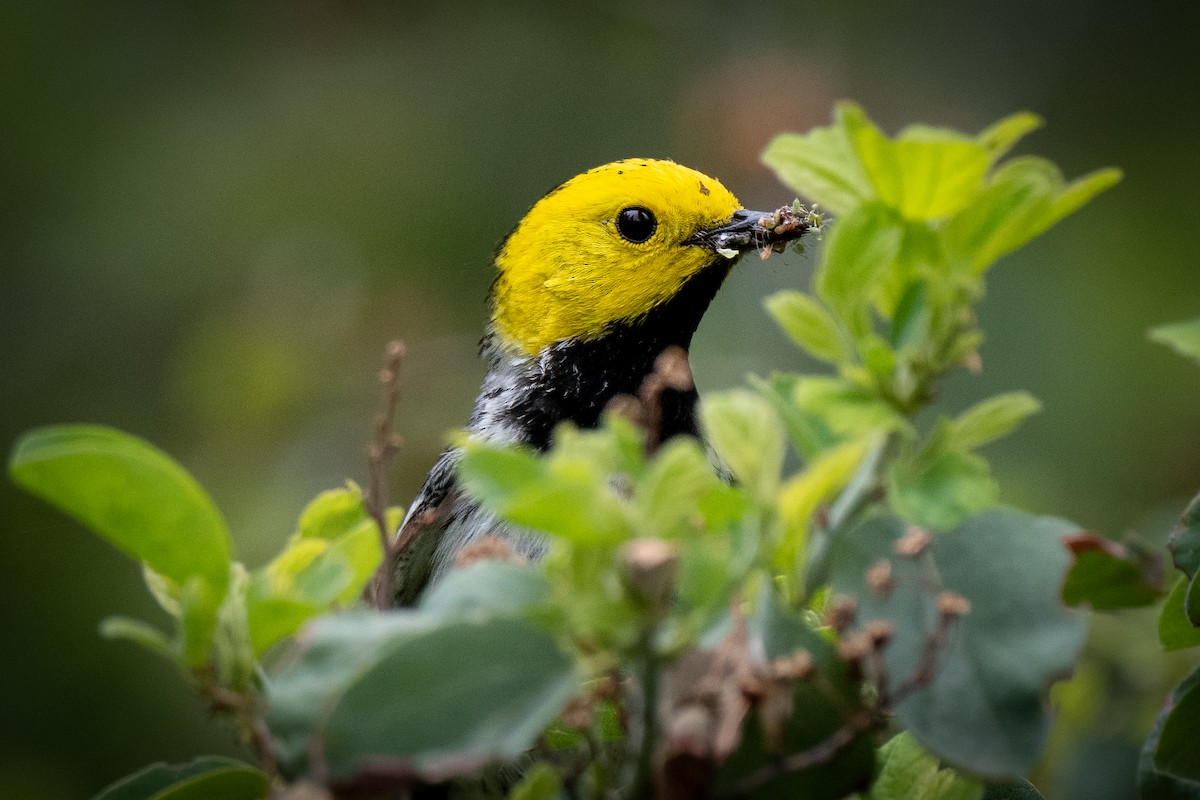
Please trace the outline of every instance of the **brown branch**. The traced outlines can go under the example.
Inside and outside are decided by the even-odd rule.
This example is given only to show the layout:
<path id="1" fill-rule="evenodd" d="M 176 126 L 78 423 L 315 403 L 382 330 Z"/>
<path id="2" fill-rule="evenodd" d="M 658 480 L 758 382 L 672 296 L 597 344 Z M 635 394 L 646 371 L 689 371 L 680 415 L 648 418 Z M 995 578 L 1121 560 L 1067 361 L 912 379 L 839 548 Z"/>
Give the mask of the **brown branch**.
<path id="1" fill-rule="evenodd" d="M 379 374 L 381 389 L 380 409 L 375 419 L 374 437 L 368 448 L 368 486 L 363 498 L 364 507 L 375 523 L 379 532 L 383 557 L 372 583 L 368 601 L 381 610 L 391 605 L 393 590 L 393 577 L 391 567 L 395 536 L 387 521 L 387 487 L 390 463 L 403 441 L 394 431 L 394 419 L 399 397 L 400 368 L 407 351 L 403 341 L 393 340 L 387 344 L 385 365 Z"/>

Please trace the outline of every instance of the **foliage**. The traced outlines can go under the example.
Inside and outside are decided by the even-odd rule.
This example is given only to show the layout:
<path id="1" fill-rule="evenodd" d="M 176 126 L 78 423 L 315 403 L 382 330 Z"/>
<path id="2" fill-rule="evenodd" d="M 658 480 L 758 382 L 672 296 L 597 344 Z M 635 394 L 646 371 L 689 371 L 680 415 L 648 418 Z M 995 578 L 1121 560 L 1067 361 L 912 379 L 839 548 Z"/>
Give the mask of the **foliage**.
<path id="1" fill-rule="evenodd" d="M 510 788 L 514 797 L 725 796 L 990 798 L 1039 796 L 1019 779 L 1036 762 L 1046 733 L 1046 687 L 1071 669 L 1086 620 L 1059 600 L 1076 525 L 997 506 L 999 491 L 978 448 L 1013 431 L 1039 404 L 1024 392 L 1003 393 L 952 416 L 924 414 L 942 377 L 961 366 L 978 370 L 981 338 L 974 312 L 992 265 L 1119 180 L 1112 169 L 1069 182 L 1044 158 L 1004 156 L 1040 120 L 1020 113 L 975 136 L 917 125 L 888 138 L 856 106 L 842 104 L 829 127 L 776 138 L 763 157 L 786 184 L 836 214 L 809 293 L 788 291 L 767 299 L 767 310 L 797 344 L 833 368 L 827 375 L 776 374 L 704 399 L 698 415 L 711 454 L 693 438 L 666 441 L 630 420 L 655 418 L 653 392 L 630 400 L 593 431 L 560 426 L 547 452 L 465 438 L 459 471 L 468 492 L 498 517 L 547 535 L 550 551 L 539 566 L 482 561 L 450 575 L 411 610 L 333 612 L 355 603 L 377 566 L 400 511 L 376 512 L 355 485 L 319 496 L 301 516 L 295 535 L 271 563 L 254 572 L 231 560 L 228 534 L 211 501 L 181 467 L 143 441 L 103 428 L 70 426 L 34 431 L 16 444 L 10 470 L 18 484 L 54 503 L 143 563 L 148 588 L 176 623 L 174 639 L 137 620 L 108 621 L 104 633 L 132 639 L 171 659 L 253 748 L 263 770 L 213 761 L 149 769 L 106 791 L 105 797 L 184 797 L 195 781 L 236 780 L 260 793 L 300 779 L 326 793 L 399 793 L 451 779 L 492 795 Z M 1189 689 L 1162 725 L 1155 764 L 1176 781 L 1195 703 Z M 1096 599 L 1094 571 L 1115 567 L 1107 562 L 1075 572 L 1078 599 Z M 1186 529 L 1177 539 L 1177 559 L 1194 545 Z M 789 441 L 801 466 L 787 467 Z"/>

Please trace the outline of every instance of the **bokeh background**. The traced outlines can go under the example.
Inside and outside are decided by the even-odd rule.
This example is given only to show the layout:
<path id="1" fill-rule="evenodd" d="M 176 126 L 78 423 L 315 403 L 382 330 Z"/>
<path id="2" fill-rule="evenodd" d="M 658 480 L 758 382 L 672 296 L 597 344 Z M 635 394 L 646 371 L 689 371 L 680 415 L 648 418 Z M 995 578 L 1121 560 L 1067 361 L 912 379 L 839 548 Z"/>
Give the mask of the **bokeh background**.
<path id="1" fill-rule="evenodd" d="M 1200 155 L 1200 5 L 1079 0 L 963 4 L 951 2 L 699 3 L 363 3 L 326 0 L 249 4 L 18 2 L 0 5 L 0 443 L 37 424 L 78 421 L 110 424 L 157 442 L 194 472 L 228 516 L 239 558 L 256 567 L 280 545 L 307 498 L 365 472 L 364 448 L 377 399 L 375 376 L 386 339 L 409 342 L 399 426 L 407 440 L 394 477 L 394 499 L 410 499 L 451 428 L 464 424 L 482 373 L 476 357 L 493 245 L 543 191 L 579 171 L 624 156 L 669 157 L 717 176 L 749 206 L 773 207 L 792 198 L 756 160 L 772 134 L 826 123 L 834 99 L 855 98 L 889 131 L 916 121 L 976 130 L 1018 108 L 1043 113 L 1049 124 L 1020 148 L 1052 157 L 1072 176 L 1106 164 L 1125 168 L 1125 183 L 997 267 L 983 308 L 985 373 L 951 379 L 943 400 L 953 410 L 993 392 L 1025 387 L 1043 398 L 1046 410 L 1010 440 L 989 449 L 1007 501 L 1117 536 L 1133 528 L 1158 541 L 1200 482 L 1200 370 L 1145 339 L 1148 326 L 1200 314 Z M 168 667 L 129 644 L 100 641 L 96 623 L 114 613 L 158 619 L 132 563 L 6 481 L 0 481 L 0 797 L 80 798 L 149 761 L 236 750 Z M 1166 688 L 1188 665 L 1157 653 L 1151 612 L 1097 620 L 1080 677 L 1055 696 L 1065 710 L 1037 779 L 1052 798 L 1130 798 L 1136 749 Z M 813 258 L 792 254 L 740 267 L 706 319 L 693 349 L 701 389 L 737 385 L 749 372 L 813 368 L 775 330 L 760 307 L 767 291 L 806 284 Z"/>

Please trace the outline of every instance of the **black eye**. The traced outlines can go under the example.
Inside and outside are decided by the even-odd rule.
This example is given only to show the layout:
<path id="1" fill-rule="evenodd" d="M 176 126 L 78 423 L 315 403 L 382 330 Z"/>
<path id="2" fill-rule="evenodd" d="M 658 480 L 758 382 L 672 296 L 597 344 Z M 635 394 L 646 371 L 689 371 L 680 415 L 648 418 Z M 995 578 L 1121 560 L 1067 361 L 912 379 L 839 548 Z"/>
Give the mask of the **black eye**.
<path id="1" fill-rule="evenodd" d="M 652 237 L 657 227 L 657 221 L 653 213 L 647 209 L 639 206 L 632 206 L 622 209 L 619 213 L 616 220 L 616 227 L 621 236 L 632 243 L 643 243 Z"/>

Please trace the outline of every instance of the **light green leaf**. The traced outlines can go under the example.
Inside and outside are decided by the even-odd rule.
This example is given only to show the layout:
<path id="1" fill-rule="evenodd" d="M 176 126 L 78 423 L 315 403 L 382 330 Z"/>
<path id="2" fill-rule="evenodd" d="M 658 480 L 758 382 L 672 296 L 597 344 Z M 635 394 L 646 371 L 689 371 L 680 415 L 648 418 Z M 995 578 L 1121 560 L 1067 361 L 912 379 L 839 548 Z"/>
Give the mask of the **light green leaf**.
<path id="1" fill-rule="evenodd" d="M 1044 120 L 1038 115 L 1028 112 L 1017 112 L 999 121 L 983 131 L 976 137 L 976 141 L 988 154 L 990 161 L 994 163 L 1007 154 L 1018 141 L 1044 125 Z"/>
<path id="2" fill-rule="evenodd" d="M 1150 330 L 1149 337 L 1153 340 L 1170 347 L 1180 355 L 1200 361 L 1200 317 L 1191 320 L 1159 326 Z"/>
<path id="3" fill-rule="evenodd" d="M 790 438 L 799 453 L 807 460 L 815 459 L 822 452 L 837 443 L 838 438 L 817 415 L 800 407 L 797 398 L 797 386 L 803 379 L 799 374 L 774 372 L 766 379 L 754 379 L 753 383 L 777 412 L 784 424 Z"/>
<path id="4" fill-rule="evenodd" d="M 1010 509 L 994 509 L 975 516 L 953 531 L 934 536 L 931 545 L 917 558 L 897 555 L 894 544 L 910 527 L 898 518 L 872 517 L 831 542 L 830 557 L 833 591 L 857 597 L 861 625 L 873 620 L 889 620 L 897 630 L 885 653 L 888 676 L 894 685 L 909 678 L 922 660 L 926 638 L 935 623 L 938 585 L 969 600 L 971 611 L 957 620 L 939 653 L 937 670 L 930 684 L 901 701 L 896 708 L 897 723 L 912 733 L 929 753 L 974 773 L 993 776 L 1018 776 L 1028 771 L 1038 759 L 1049 728 L 1045 695 L 1050 683 L 1070 671 L 1086 634 L 1086 616 L 1063 609 L 1058 593 L 1070 558 L 1060 538 L 1080 528 L 1060 519 L 1035 517 Z M 895 588 L 884 598 L 871 589 L 866 578 L 868 568 L 884 559 L 890 561 Z"/>
<path id="5" fill-rule="evenodd" d="M 211 800 L 216 797 L 222 800 L 264 800 L 268 795 L 268 783 L 266 775 L 260 770 L 242 762 L 230 758 L 206 756 L 181 765 L 153 764 L 112 784 L 93 797 L 92 800 Z"/>
<path id="6" fill-rule="evenodd" d="M 335 539 L 371 520 L 363 503 L 362 490 L 355 484 L 351 483 L 345 488 L 327 490 L 321 493 L 309 503 L 301 513 L 296 534 L 298 538 Z"/>
<path id="7" fill-rule="evenodd" d="M 960 524 L 972 515 L 995 503 L 998 497 L 998 488 L 991 477 L 987 462 L 979 456 L 955 450 L 944 450 L 931 457 L 921 457 L 913 461 L 897 461 L 890 464 L 887 473 L 888 498 L 895 512 L 911 522 L 936 530 L 946 530 Z"/>
<path id="8" fill-rule="evenodd" d="M 953 446 L 965 450 L 971 450 L 1007 435 L 1027 418 L 1041 409 L 1040 401 L 1027 392 L 1019 391 L 999 395 L 989 398 L 969 408 L 950 423 L 949 439 Z"/>
<path id="9" fill-rule="evenodd" d="M 1094 197 L 1117 183 L 1121 176 L 1119 170 L 1109 169 L 1096 171 L 1066 186 L 1058 168 L 1047 160 L 1035 157 L 1019 157 L 1005 163 L 992 177 L 987 188 L 968 206 L 947 223 L 942 235 L 950 261 L 971 274 L 980 275 L 999 258 L 1025 244 Z"/>
<path id="10" fill-rule="evenodd" d="M 781 182 L 796 192 L 840 215 L 873 198 L 874 193 L 841 125 L 829 127 L 817 128 L 806 134 L 780 134 L 773 139 L 761 156 L 762 161 L 775 172 Z"/>
<path id="11" fill-rule="evenodd" d="M 848 353 L 833 317 L 816 299 L 798 291 L 780 291 L 766 299 L 766 309 L 794 342 L 816 357 L 835 364 L 847 358 Z"/>
<path id="12" fill-rule="evenodd" d="M 325 723 L 323 739 L 331 777 L 344 780 L 371 761 L 383 758 L 400 759 L 434 775 L 474 770 L 485 761 L 518 757 L 531 747 L 580 686 L 570 662 L 547 633 L 521 620 L 500 618 L 476 622 L 451 622 L 412 636 L 386 654 L 347 688 Z"/>
<path id="13" fill-rule="evenodd" d="M 982 783 L 978 779 L 960 774 L 950 769 L 941 769 L 938 760 L 924 751 L 909 733 L 901 732 L 886 743 L 879 751 L 879 773 L 868 796 L 868 800 L 981 800 L 984 791 Z"/>
<path id="14" fill-rule="evenodd" d="M 840 218 L 829 236 L 815 279 L 817 292 L 851 328 L 854 335 L 861 335 L 867 328 L 863 301 L 875 283 L 894 262 L 901 244 L 903 229 L 889 210 L 876 202 L 859 207 Z"/>
<path id="15" fill-rule="evenodd" d="M 807 376 L 796 381 L 793 388 L 795 402 L 800 409 L 820 421 L 826 429 L 844 438 L 859 438 L 878 431 L 906 430 L 911 427 L 904 418 L 875 393 L 861 386 L 839 378 Z"/>
<path id="16" fill-rule="evenodd" d="M 642 535 L 653 537 L 671 537 L 696 533 L 695 517 L 704 497 L 725 487 L 697 440 L 690 437 L 675 437 L 667 442 L 656 454 L 654 460 L 636 485 L 635 497 L 644 528 Z"/>
<path id="17" fill-rule="evenodd" d="M 562 787 L 562 782 L 557 770 L 552 765 L 545 762 L 538 762 L 526 771 L 521 779 L 509 792 L 507 796 L 508 800 L 553 800 L 561 795 Z"/>
<path id="18" fill-rule="evenodd" d="M 121 616 L 112 616 L 100 621 L 99 634 L 106 639 L 122 639 L 134 642 L 148 650 L 172 661 L 178 660 L 179 654 L 177 649 L 160 630 L 142 621 Z"/>
<path id="19" fill-rule="evenodd" d="M 36 429 L 20 438 L 10 459 L 10 471 L 16 484 L 52 503 L 122 550 L 175 584 L 182 607 L 187 662 L 194 665 L 205 660 L 218 609 L 226 590 L 229 570 L 229 536 L 224 522 L 208 495 L 180 465 L 145 441 L 112 429 L 98 426 L 70 425 Z"/>
<path id="20" fill-rule="evenodd" d="M 632 534 L 632 521 L 609 480 L 611 473 L 588 455 L 596 449 L 569 445 L 563 449 L 554 449 L 543 459 L 525 449 L 470 440 L 465 445 L 458 471 L 468 492 L 505 520 L 579 543 L 617 543 Z"/>
<path id="21" fill-rule="evenodd" d="M 842 103 L 838 108 L 839 116 L 855 151 L 880 200 L 909 220 L 920 221 L 938 220 L 955 214 L 975 198 L 982 189 L 984 178 L 991 162 L 987 150 L 970 137 L 950 130 L 918 126 L 907 127 L 893 142 L 884 136 L 857 106 Z"/>
<path id="22" fill-rule="evenodd" d="M 771 502 L 778 483 L 786 448 L 783 427 L 770 402 L 758 394 L 745 389 L 707 395 L 700 404 L 699 416 L 707 440 L 743 486 L 762 503 Z"/>

